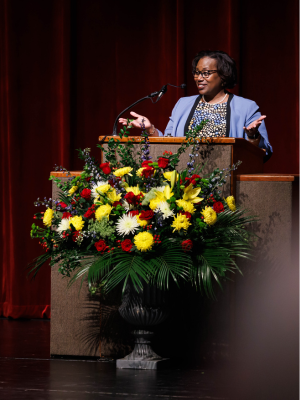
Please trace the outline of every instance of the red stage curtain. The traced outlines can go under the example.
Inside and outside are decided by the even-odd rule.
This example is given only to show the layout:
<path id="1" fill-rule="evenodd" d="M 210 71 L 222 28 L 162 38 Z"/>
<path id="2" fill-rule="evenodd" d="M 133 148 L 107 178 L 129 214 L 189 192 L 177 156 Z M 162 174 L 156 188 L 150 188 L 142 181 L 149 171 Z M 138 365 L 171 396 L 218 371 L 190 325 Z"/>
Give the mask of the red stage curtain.
<path id="1" fill-rule="evenodd" d="M 156 126 L 163 130 L 173 107 L 179 96 L 198 94 L 191 75 L 191 60 L 200 49 L 220 49 L 226 51 L 236 59 L 239 70 L 239 83 L 233 92 L 256 101 L 267 118 L 266 123 L 274 155 L 265 166 L 265 172 L 298 173 L 298 1 L 289 0 L 277 7 L 276 2 L 252 0 L 217 0 L 213 2 L 174 0 L 154 0 L 150 2 L 126 2 L 117 0 L 112 3 L 99 0 L 1 0 L 0 5 L 0 35 L 1 57 L 0 63 L 1 107 L 0 121 L 1 133 L 1 153 L 2 261 L 0 271 L 0 315 L 12 317 L 50 317 L 50 270 L 47 266 L 32 283 L 26 277 L 25 266 L 41 251 L 37 243 L 30 239 L 29 234 L 33 214 L 37 210 L 32 206 L 37 197 L 51 197 L 51 185 L 47 178 L 55 163 L 71 169 L 79 169 L 83 166 L 77 158 L 75 149 L 96 146 L 98 135 L 111 133 L 114 119 L 119 112 L 134 101 L 158 89 L 165 83 L 187 83 L 187 90 L 171 88 L 158 104 L 152 105 L 150 101 L 138 105 L 134 111 L 147 115 Z"/>

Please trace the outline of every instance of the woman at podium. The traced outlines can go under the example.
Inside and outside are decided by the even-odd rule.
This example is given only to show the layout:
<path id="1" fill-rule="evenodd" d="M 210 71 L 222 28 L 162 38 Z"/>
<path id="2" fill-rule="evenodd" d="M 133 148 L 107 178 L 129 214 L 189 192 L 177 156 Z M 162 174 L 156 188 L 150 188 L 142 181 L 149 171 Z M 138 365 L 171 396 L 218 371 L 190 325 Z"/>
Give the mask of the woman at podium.
<path id="1" fill-rule="evenodd" d="M 199 136 L 205 138 L 228 137 L 245 138 L 266 151 L 267 160 L 272 154 L 272 148 L 269 142 L 268 136 L 264 120 L 266 116 L 261 114 L 258 105 L 253 101 L 233 94 L 227 91 L 234 87 L 237 81 L 237 70 L 235 61 L 226 53 L 222 51 L 201 51 L 194 58 L 192 64 L 192 71 L 199 95 L 180 98 L 173 108 L 171 117 L 165 130 L 164 135 L 170 135 L 174 137 L 184 136 L 186 132 L 198 125 L 202 120 L 208 120 Z M 135 118 L 132 122 L 132 126 L 140 129 L 143 120 L 146 129 L 150 135 L 157 136 L 164 136 L 147 117 L 131 112 L 130 114 Z M 125 125 L 127 120 L 120 117 L 119 122 Z"/>

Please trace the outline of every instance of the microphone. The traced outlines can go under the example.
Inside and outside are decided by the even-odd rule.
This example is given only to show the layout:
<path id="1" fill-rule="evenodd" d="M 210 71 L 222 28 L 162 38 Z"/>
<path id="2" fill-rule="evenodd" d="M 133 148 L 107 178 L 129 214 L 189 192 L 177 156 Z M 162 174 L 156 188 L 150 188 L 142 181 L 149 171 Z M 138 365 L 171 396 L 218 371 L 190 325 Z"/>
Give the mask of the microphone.
<path id="1" fill-rule="evenodd" d="M 169 84 L 165 85 L 164 85 L 159 92 L 159 93 L 155 102 L 156 104 L 160 99 L 167 91 L 167 85 Z"/>
<path id="2" fill-rule="evenodd" d="M 151 99 L 151 100 L 154 104 L 158 102 L 161 98 L 167 91 L 167 86 L 172 86 L 172 87 L 184 89 L 186 86 L 186 84 L 182 84 L 179 86 L 173 85 L 168 83 L 161 88 L 160 91 L 151 93 L 150 95 L 146 96 L 139 100 L 134 103 L 121 112 L 117 117 L 114 124 L 113 129 L 113 136 L 117 136 L 117 127 L 118 121 L 122 114 L 129 110 L 130 109 L 137 104 L 147 99 Z M 155 97 L 157 96 L 157 98 L 154 102 L 151 98 Z"/>
<path id="3" fill-rule="evenodd" d="M 158 96 L 155 102 L 153 103 L 156 104 L 167 91 L 167 86 L 172 86 L 172 87 L 184 89 L 186 86 L 186 84 L 182 84 L 179 86 L 178 86 L 171 84 L 167 83 L 169 84 L 164 85 L 158 93 Z"/>

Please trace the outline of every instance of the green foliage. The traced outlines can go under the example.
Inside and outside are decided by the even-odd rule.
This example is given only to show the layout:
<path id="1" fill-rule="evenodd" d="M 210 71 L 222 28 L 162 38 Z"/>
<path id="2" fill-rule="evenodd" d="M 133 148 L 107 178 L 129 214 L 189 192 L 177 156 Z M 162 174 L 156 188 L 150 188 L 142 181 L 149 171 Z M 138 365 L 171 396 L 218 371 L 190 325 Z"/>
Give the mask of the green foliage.
<path id="1" fill-rule="evenodd" d="M 110 222 L 106 217 L 102 217 L 101 221 L 93 220 L 89 220 L 88 225 L 88 230 L 90 231 L 94 231 L 97 235 L 99 237 L 104 239 L 110 237 L 114 234 L 115 230 L 114 224 L 111 220 Z"/>

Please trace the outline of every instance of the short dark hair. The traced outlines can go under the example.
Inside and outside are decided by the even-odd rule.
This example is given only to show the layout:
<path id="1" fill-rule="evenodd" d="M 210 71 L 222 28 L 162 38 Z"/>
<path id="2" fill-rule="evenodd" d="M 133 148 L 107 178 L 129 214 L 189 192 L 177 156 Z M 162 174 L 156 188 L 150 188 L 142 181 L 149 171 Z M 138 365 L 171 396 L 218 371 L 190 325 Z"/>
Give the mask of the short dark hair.
<path id="1" fill-rule="evenodd" d="M 217 60 L 217 65 L 218 73 L 223 83 L 224 88 L 231 89 L 236 85 L 237 81 L 237 70 L 235 61 L 226 53 L 222 51 L 217 50 L 215 51 L 207 50 L 205 51 L 201 51 L 197 53 L 192 63 L 193 70 L 195 70 L 198 63 L 201 58 L 208 57 Z"/>

